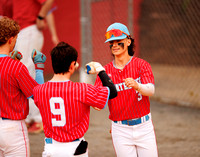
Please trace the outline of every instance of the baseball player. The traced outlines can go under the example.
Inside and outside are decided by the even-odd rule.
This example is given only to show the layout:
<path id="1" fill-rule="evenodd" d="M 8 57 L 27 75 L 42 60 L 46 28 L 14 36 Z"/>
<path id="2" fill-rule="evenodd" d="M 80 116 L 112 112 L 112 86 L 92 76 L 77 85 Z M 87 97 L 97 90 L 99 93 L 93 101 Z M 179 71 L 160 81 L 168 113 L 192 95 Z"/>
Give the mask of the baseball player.
<path id="1" fill-rule="evenodd" d="M 54 75 L 52 79 L 44 84 L 38 86 L 34 88 L 34 101 L 41 113 L 44 128 L 45 138 L 45 145 L 43 153 L 43 157 L 71 157 L 77 155 L 83 157 L 87 157 L 88 155 L 87 143 L 84 139 L 84 135 L 88 129 L 89 125 L 90 106 L 95 107 L 102 109 L 106 106 L 108 99 L 111 99 L 117 96 L 117 92 L 115 86 L 105 72 L 105 70 L 100 63 L 92 62 L 87 65 L 90 69 L 87 71 L 90 73 L 97 73 L 103 83 L 104 87 L 96 87 L 90 84 L 82 83 L 75 83 L 70 80 L 71 75 L 74 73 L 76 66 L 78 54 L 76 50 L 71 46 L 64 42 L 61 42 L 51 51 L 52 67 L 53 65 Z"/>
<path id="2" fill-rule="evenodd" d="M 48 13 L 52 7 L 54 0 L 12 0 L 13 8 L 13 19 L 17 21 L 19 21 L 18 22 L 20 26 L 20 30 L 16 44 L 15 49 L 16 50 L 20 51 L 23 55 L 23 59 L 21 61 L 28 69 L 30 74 L 34 79 L 36 74 L 35 71 L 35 67 L 30 57 L 33 50 L 34 49 L 41 51 L 42 47 L 43 47 L 44 39 L 42 29 L 43 31 L 46 26 L 45 20 L 50 21 L 46 17 Z M 30 106 L 29 114 L 26 119 L 26 125 L 27 123 L 29 133 L 38 133 L 43 131 L 42 125 L 42 121 L 40 113 L 38 109 L 35 105 L 33 100 L 31 98 L 29 101 L 29 108 Z"/>
<path id="3" fill-rule="evenodd" d="M 28 114 L 29 108 L 28 103 L 28 99 L 32 97 L 33 93 L 33 88 L 39 84 L 30 76 L 30 75 L 25 65 L 24 65 L 19 61 L 22 57 L 21 53 L 17 51 L 13 51 L 19 31 L 19 25 L 15 21 L 10 19 L 6 17 L 0 17 L 0 157 L 6 157 L 10 156 L 15 157 L 29 157 L 30 155 L 29 140 L 28 135 L 27 128 L 25 124 L 25 119 Z M 40 83 L 44 81 L 43 74 L 43 69 L 46 58 L 43 54 L 37 51 L 33 51 L 32 57 L 37 69 L 36 78 Z"/>
<path id="4" fill-rule="evenodd" d="M 134 39 L 132 39 L 128 30 L 126 26 L 120 23 L 113 23 L 108 27 L 105 35 L 106 37 L 106 41 L 104 41 L 109 43 L 110 49 L 115 59 L 104 67 L 109 77 L 111 78 L 117 89 L 118 95 L 115 99 L 109 100 L 108 104 L 110 113 L 109 117 L 112 121 L 111 131 L 113 143 L 116 153 L 117 157 L 157 157 L 157 147 L 153 124 L 151 119 L 150 106 L 149 96 L 153 95 L 155 90 L 154 83 L 154 77 L 151 68 L 150 64 L 143 60 L 134 56 Z M 97 86 L 101 86 L 101 82 L 98 76 L 94 84 Z"/>

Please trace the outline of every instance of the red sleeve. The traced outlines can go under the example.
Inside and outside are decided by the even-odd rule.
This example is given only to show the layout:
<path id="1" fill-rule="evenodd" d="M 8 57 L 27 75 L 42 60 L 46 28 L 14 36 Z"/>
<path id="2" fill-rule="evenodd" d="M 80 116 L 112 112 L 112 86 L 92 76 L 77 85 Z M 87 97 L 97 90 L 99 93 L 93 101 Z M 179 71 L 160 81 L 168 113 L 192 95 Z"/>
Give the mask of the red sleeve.
<path id="1" fill-rule="evenodd" d="M 42 4 L 48 0 L 36 0 L 41 4 Z"/>
<path id="2" fill-rule="evenodd" d="M 33 88 L 39 84 L 30 76 L 30 75 L 26 67 L 25 66 L 21 66 L 23 67 L 20 69 L 16 79 L 17 79 L 19 86 L 22 91 L 27 98 L 33 95 Z"/>
<path id="3" fill-rule="evenodd" d="M 141 74 L 141 82 L 142 84 L 153 83 L 154 85 L 154 78 L 152 70 L 150 64 L 148 62 L 144 62 L 144 64 L 142 64 L 141 71 L 140 70 Z"/>
<path id="4" fill-rule="evenodd" d="M 103 86 L 101 81 L 98 75 L 97 76 L 95 82 L 95 84 L 93 85 L 98 86 Z"/>
<path id="5" fill-rule="evenodd" d="M 106 87 L 101 87 L 93 86 L 89 84 L 88 83 L 86 94 L 86 104 L 87 104 L 91 106 L 96 107 L 100 109 L 102 109 L 106 106 L 109 96 L 109 89 Z"/>
<path id="6" fill-rule="evenodd" d="M 6 16 L 10 18 L 14 17 L 13 16 L 13 12 L 12 9 L 13 11 L 12 6 L 13 8 L 12 4 L 12 0 L 1 0 L 0 7 L 0 15 Z"/>

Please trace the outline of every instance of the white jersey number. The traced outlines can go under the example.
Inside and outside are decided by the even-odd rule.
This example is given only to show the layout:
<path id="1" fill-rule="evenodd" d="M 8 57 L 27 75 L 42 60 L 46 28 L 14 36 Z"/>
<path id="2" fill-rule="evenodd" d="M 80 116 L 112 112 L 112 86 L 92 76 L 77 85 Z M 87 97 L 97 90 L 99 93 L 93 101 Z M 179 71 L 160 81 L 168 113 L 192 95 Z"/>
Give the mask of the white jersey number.
<path id="1" fill-rule="evenodd" d="M 142 94 L 137 91 L 136 90 L 136 94 L 138 94 L 138 101 L 141 101 L 142 99 Z M 134 80 L 137 81 L 135 82 L 141 83 L 140 77 Z"/>
<path id="2" fill-rule="evenodd" d="M 66 118 L 65 111 L 64 100 L 60 97 L 52 97 L 50 100 L 50 105 L 51 113 L 55 115 L 60 115 L 61 119 L 59 120 L 55 119 L 57 118 L 52 118 L 52 126 L 64 126 L 66 123 Z M 56 104 L 59 104 L 59 108 L 56 108 Z"/>
<path id="3" fill-rule="evenodd" d="M 136 92 L 138 95 L 138 101 L 141 101 L 142 99 L 142 94 L 137 91 Z"/>

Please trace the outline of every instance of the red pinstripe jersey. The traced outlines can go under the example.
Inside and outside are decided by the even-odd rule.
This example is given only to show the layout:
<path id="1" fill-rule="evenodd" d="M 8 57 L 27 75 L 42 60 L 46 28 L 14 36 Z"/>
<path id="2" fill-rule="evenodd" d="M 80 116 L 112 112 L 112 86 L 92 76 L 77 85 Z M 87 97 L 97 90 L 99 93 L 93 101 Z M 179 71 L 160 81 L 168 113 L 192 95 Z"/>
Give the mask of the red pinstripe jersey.
<path id="1" fill-rule="evenodd" d="M 118 96 L 116 98 L 109 100 L 109 104 L 108 102 L 110 113 L 109 118 L 114 121 L 126 120 L 131 119 L 142 117 L 150 112 L 150 105 L 149 98 L 150 97 L 141 95 L 141 94 L 132 88 L 130 88 L 126 87 L 124 82 L 123 79 L 128 78 L 132 78 L 138 82 L 144 84 L 149 83 L 153 83 L 154 85 L 154 77 L 151 68 L 150 64 L 140 58 L 132 57 L 132 58 L 126 65 L 123 70 L 117 69 L 113 64 L 113 62 L 111 62 L 105 66 L 106 72 L 108 75 L 112 80 L 116 87 L 118 92 Z M 102 84 L 98 76 L 94 84 L 97 86 L 101 86 Z"/>
<path id="2" fill-rule="evenodd" d="M 14 60 L 7 56 L 5 57 L 0 57 L 0 117 L 9 118 L 9 119 L 18 120 L 25 119 L 29 111 L 28 99 L 27 98 L 33 95 L 33 88 L 37 85 L 38 85 L 36 81 L 30 76 L 28 71 L 26 67 L 21 62 L 17 61 Z"/>
<path id="3" fill-rule="evenodd" d="M 89 126 L 90 106 L 97 107 L 102 109 L 107 103 L 109 95 L 109 89 L 106 87 L 96 87 L 89 84 L 83 83 L 75 83 L 69 80 L 62 82 L 47 82 L 34 88 L 34 100 L 40 111 L 42 117 L 44 129 L 45 137 L 52 138 L 57 141 L 63 142 L 67 142 L 72 141 L 78 138 L 83 137 Z"/>

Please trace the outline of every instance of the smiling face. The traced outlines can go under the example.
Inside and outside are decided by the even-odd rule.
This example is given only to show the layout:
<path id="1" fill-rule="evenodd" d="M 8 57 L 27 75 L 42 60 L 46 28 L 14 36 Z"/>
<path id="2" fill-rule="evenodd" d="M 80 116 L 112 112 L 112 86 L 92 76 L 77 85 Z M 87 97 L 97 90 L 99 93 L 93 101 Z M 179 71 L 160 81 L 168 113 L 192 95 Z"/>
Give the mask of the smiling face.
<path id="1" fill-rule="evenodd" d="M 131 40 L 127 38 L 124 39 L 120 40 L 109 41 L 111 42 L 109 42 L 110 44 L 110 48 L 113 55 L 116 56 L 122 55 L 126 53 L 128 54 L 128 47 L 131 43 Z"/>

